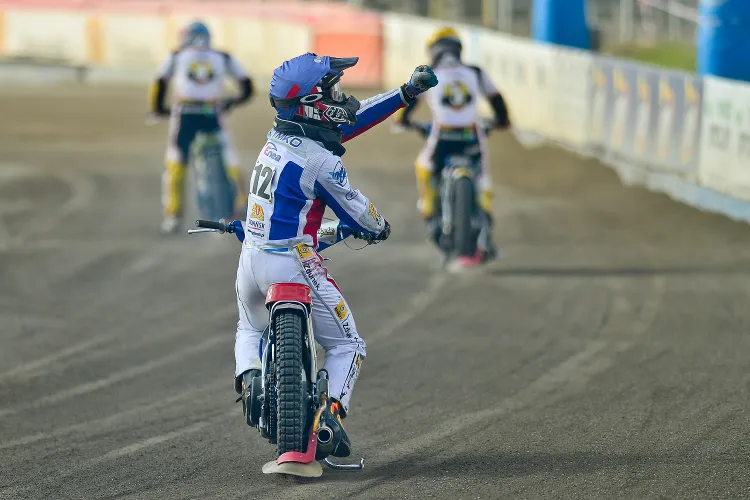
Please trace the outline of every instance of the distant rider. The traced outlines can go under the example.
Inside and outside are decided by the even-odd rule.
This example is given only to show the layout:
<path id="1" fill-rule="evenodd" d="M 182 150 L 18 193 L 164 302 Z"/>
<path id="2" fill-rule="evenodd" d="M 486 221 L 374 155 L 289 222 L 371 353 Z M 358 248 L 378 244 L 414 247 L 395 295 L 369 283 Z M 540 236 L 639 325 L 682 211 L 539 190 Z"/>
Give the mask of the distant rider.
<path id="1" fill-rule="evenodd" d="M 377 241 L 387 240 L 391 230 L 390 225 L 368 198 L 352 186 L 340 157 L 346 152 L 342 144 L 384 120 L 438 81 L 428 66 L 417 67 L 407 84 L 361 102 L 341 92 L 340 81 L 344 70 L 354 66 L 359 58 L 336 58 L 308 53 L 287 61 L 275 70 L 270 85 L 270 101 L 278 114 L 261 150 L 251 177 L 244 242 L 238 266 L 236 286 L 239 315 L 235 349 L 236 365 L 235 389 L 242 395 L 243 406 L 247 412 L 247 391 L 254 376 L 260 376 L 259 341 L 269 321 L 264 298 L 271 283 L 294 282 L 308 285 L 313 292 L 312 319 L 316 341 L 325 349 L 325 368 L 329 375 L 330 405 L 323 415 L 334 431 L 334 456 L 343 457 L 350 455 L 351 443 L 341 424 L 349 409 L 349 401 L 365 355 L 365 342 L 360 338 L 350 307 L 316 251 L 345 237 L 344 226 L 336 226 L 333 241 L 319 241 L 318 234 L 326 207 L 330 207 L 344 225 Z"/>
<path id="2" fill-rule="evenodd" d="M 477 67 L 464 64 L 461 60 L 462 45 L 456 30 L 448 27 L 439 29 L 428 39 L 427 46 L 439 84 L 424 94 L 432 114 L 432 124 L 429 130 L 426 144 L 418 156 L 415 167 L 419 199 L 418 210 L 427 223 L 431 238 L 437 245 L 441 227 L 436 217 L 439 200 L 438 186 L 442 169 L 448 156 L 462 153 L 478 159 L 481 166 L 481 175 L 479 179 L 479 204 L 485 215 L 485 236 L 478 241 L 482 259 L 493 258 L 496 252 L 491 238 L 492 216 L 492 187 L 491 168 L 486 134 L 481 121 L 478 106 L 478 95 L 484 96 L 493 107 L 495 118 L 493 127 L 503 129 L 510 127 L 509 115 L 503 98 L 485 71 Z M 396 123 L 408 127 L 412 126 L 410 117 L 416 106 L 416 100 L 396 116 Z"/>
<path id="3" fill-rule="evenodd" d="M 203 22 L 192 22 L 183 29 L 180 48 L 169 55 L 160 68 L 150 93 L 151 112 L 159 116 L 167 116 L 171 113 L 165 106 L 165 97 L 170 79 L 175 79 L 175 104 L 172 108 L 164 173 L 162 178 L 163 232 L 171 233 L 179 229 L 182 217 L 185 173 L 191 145 L 199 132 L 220 132 L 224 143 L 224 154 L 227 173 L 234 185 L 236 194 L 235 209 L 242 213 L 244 208 L 246 187 L 242 179 L 238 156 L 223 123 L 222 114 L 234 107 L 249 101 L 253 93 L 253 84 L 246 70 L 230 54 L 211 49 L 211 34 Z M 222 99 L 225 75 L 233 77 L 241 90 L 237 98 Z"/>

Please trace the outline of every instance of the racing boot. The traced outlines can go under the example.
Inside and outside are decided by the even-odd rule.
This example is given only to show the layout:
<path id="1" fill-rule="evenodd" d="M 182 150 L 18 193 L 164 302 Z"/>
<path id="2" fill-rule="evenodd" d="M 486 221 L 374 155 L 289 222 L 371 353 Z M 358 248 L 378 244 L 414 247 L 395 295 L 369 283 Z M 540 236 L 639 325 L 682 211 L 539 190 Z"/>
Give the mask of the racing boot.
<path id="1" fill-rule="evenodd" d="M 483 211 L 482 224 L 477 243 L 477 250 L 481 253 L 480 257 L 482 262 L 486 262 L 497 258 L 498 252 L 492 240 L 492 229 L 493 223 L 492 216 L 488 213 Z"/>
<path id="2" fill-rule="evenodd" d="M 417 163 L 415 169 L 418 193 L 417 209 L 419 214 L 425 222 L 427 229 L 428 241 L 441 248 L 441 235 L 442 233 L 441 220 L 437 212 L 437 205 L 439 202 L 437 190 L 434 185 L 434 181 L 431 172 L 423 168 Z"/>
<path id="3" fill-rule="evenodd" d="M 316 459 L 322 459 L 329 454 L 341 458 L 348 457 L 351 453 L 351 442 L 343 426 L 341 417 L 342 409 L 341 404 L 336 400 L 332 399 L 330 404 L 326 406 L 321 415 L 319 428 L 324 427 L 330 428 L 332 432 L 332 439 L 330 445 L 319 445 L 320 455 L 326 454 L 319 458 L 316 455 Z"/>
<path id="4" fill-rule="evenodd" d="M 256 400 L 260 396 L 261 386 L 261 371 L 258 369 L 249 369 L 236 377 L 234 382 L 235 390 L 240 396 L 235 402 L 242 402 L 243 413 L 247 424 L 252 427 L 257 427 L 259 423 L 260 411 L 260 402 Z"/>
<path id="5" fill-rule="evenodd" d="M 420 164 L 417 164 L 415 170 L 417 182 L 418 198 L 417 206 L 420 216 L 426 220 L 433 218 L 436 212 L 437 191 L 433 183 L 432 174 L 429 170 L 422 168 Z"/>
<path id="6" fill-rule="evenodd" d="M 434 244 L 438 247 L 440 247 L 441 243 L 442 226 L 440 217 L 436 216 L 425 219 L 425 221 L 427 232 L 427 237 L 428 241 Z"/>
<path id="7" fill-rule="evenodd" d="M 492 199 L 493 195 L 491 191 L 487 190 L 480 191 L 479 200 L 480 209 L 483 215 L 482 225 L 478 239 L 478 248 L 482 253 L 481 257 L 482 263 L 497 258 L 497 250 L 492 240 L 492 229 L 493 225 L 492 208 Z"/>
<path id="8" fill-rule="evenodd" d="M 175 161 L 167 160 L 162 178 L 162 202 L 164 211 L 162 225 L 161 229 L 163 233 L 174 233 L 179 229 L 181 221 L 182 211 L 182 202 L 185 178 L 185 167 L 182 163 Z"/>

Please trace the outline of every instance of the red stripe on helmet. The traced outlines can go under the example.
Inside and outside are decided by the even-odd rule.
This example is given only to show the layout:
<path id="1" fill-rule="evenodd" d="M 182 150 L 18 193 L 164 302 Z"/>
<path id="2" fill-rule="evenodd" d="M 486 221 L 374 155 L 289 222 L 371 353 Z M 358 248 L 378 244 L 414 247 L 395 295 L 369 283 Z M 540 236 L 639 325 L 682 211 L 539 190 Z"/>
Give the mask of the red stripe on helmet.
<path id="1" fill-rule="evenodd" d="M 299 93 L 301 89 L 301 87 L 296 84 L 294 84 L 286 95 L 285 97 L 287 98 L 291 98 L 296 97 Z"/>

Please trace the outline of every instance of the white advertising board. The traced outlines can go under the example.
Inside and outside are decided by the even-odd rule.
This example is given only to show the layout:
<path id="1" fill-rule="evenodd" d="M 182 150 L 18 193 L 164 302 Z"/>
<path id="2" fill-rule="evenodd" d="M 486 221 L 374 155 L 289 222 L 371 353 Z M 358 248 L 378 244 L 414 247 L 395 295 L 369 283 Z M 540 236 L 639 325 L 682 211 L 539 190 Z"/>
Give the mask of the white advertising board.
<path id="1" fill-rule="evenodd" d="M 750 200 L 750 86 L 715 78 L 706 78 L 704 82 L 703 115 L 701 138 L 701 151 L 699 173 L 701 184 L 712 189 L 729 194 L 743 200 Z"/>
<path id="2" fill-rule="evenodd" d="M 4 57 L 26 57 L 58 60 L 73 64 L 86 64 L 88 56 L 87 33 L 86 25 L 88 16 L 78 13 L 10 10 L 5 13 L 5 26 Z"/>

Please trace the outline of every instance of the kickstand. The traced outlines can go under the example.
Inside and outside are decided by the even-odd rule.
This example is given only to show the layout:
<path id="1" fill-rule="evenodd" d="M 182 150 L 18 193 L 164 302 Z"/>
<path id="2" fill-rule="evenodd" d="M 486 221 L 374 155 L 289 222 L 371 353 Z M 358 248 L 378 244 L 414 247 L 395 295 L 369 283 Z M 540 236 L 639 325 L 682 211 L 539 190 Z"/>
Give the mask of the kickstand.
<path id="1" fill-rule="evenodd" d="M 362 470 L 364 467 L 364 458 L 360 458 L 359 463 L 355 464 L 339 464 L 332 462 L 329 458 L 325 458 L 324 461 L 325 464 L 332 469 L 337 470 L 346 470 L 351 471 Z"/>

